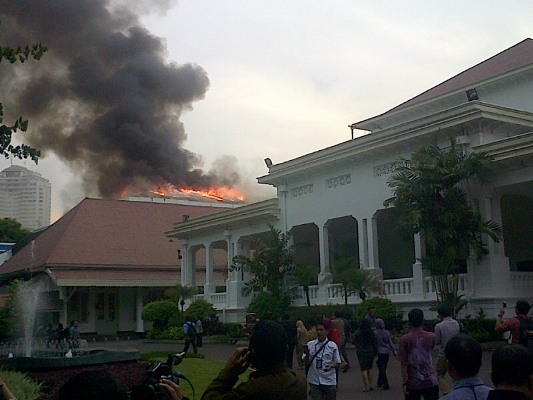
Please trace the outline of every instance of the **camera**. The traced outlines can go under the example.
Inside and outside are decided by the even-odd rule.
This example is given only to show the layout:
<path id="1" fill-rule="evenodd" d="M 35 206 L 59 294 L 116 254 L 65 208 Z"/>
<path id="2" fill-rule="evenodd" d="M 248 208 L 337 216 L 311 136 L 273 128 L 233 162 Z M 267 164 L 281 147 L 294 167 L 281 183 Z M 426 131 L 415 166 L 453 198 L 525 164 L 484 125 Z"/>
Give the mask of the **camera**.
<path id="1" fill-rule="evenodd" d="M 130 397 L 131 400 L 171 400 L 171 397 L 167 390 L 159 384 L 161 379 L 168 379 L 178 384 L 178 378 L 175 378 L 173 372 L 173 367 L 183 361 L 184 353 L 179 353 L 177 354 L 168 354 L 167 362 L 155 362 L 150 364 L 147 368 L 147 376 L 143 383 L 132 390 Z"/>

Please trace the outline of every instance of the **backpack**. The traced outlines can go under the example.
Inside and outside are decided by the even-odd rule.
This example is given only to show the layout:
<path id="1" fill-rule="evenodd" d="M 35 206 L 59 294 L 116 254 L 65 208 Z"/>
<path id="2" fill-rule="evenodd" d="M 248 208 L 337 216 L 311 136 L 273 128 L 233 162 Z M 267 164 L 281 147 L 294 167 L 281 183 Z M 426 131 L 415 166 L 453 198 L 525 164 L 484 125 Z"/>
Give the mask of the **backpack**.
<path id="1" fill-rule="evenodd" d="M 527 347 L 533 347 L 533 320 L 531 317 L 523 318 L 520 316 L 515 317 L 520 321 L 520 327 L 519 344 L 523 345 Z"/>
<path id="2" fill-rule="evenodd" d="M 194 323 L 190 322 L 187 322 L 188 329 L 187 333 L 187 337 L 188 336 L 192 338 L 192 337 L 196 337 L 197 333 L 196 327 Z"/>

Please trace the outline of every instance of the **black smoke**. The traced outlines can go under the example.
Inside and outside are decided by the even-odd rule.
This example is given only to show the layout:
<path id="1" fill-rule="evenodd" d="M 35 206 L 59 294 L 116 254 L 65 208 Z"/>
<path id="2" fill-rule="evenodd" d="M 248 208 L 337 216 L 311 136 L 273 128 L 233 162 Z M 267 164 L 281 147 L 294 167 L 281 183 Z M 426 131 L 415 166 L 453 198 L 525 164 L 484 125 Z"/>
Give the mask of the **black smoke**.
<path id="1" fill-rule="evenodd" d="M 183 110 L 190 109 L 193 102 L 203 98 L 209 86 L 207 74 L 200 66 L 193 64 L 180 65 L 166 61 L 166 49 L 164 41 L 144 28 L 132 8 L 121 7 L 104 0 L 0 0 L 0 44 L 7 46 L 41 42 L 50 49 L 40 61 L 13 66 L 4 62 L 0 64 L 0 86 L 5 110 L 21 114 L 30 120 L 30 132 L 23 137 L 23 142 L 40 149 L 44 156 L 51 151 L 81 175 L 87 190 L 105 197 L 112 197 L 170 183 L 178 187 L 201 189 L 222 185 L 231 186 L 239 180 L 238 173 L 205 172 L 201 170 L 202 158 L 183 147 L 187 135 L 179 118 Z M 155 7 L 156 1 L 145 2 L 144 7 Z"/>

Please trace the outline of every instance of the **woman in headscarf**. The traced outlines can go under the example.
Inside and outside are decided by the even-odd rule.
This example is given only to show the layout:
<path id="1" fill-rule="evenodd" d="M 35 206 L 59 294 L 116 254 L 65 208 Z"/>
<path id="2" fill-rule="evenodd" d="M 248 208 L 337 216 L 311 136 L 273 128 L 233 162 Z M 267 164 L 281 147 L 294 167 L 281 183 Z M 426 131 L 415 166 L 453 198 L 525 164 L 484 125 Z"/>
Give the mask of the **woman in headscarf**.
<path id="1" fill-rule="evenodd" d="M 302 359 L 303 351 L 304 353 L 304 348 L 307 344 L 309 340 L 309 334 L 302 320 L 296 321 L 297 335 L 296 352 L 296 356 L 299 368 L 299 369 L 303 369 L 305 364 Z"/>
<path id="2" fill-rule="evenodd" d="M 391 350 L 396 357 L 397 350 L 393 342 L 389 331 L 385 329 L 385 324 L 383 320 L 378 318 L 375 322 L 376 330 L 374 331 L 377 341 L 377 365 L 379 373 L 377 382 L 377 386 L 385 390 L 389 390 L 390 388 L 386 372 L 387 365 L 389 360 L 389 353 Z"/>

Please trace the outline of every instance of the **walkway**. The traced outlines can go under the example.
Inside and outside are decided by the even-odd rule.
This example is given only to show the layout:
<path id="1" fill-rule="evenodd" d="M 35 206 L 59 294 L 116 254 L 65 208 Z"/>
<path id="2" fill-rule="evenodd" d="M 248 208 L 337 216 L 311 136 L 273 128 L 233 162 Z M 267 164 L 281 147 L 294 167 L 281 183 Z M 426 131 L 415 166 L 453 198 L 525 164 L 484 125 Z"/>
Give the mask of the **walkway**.
<path id="1" fill-rule="evenodd" d="M 387 391 L 376 389 L 372 392 L 364 393 L 356 356 L 354 348 L 347 348 L 348 356 L 352 364 L 352 368 L 346 373 L 340 373 L 340 379 L 337 400 L 344 400 L 364 399 L 373 400 L 396 400 L 404 397 L 400 395 L 401 387 L 401 381 L 400 366 L 398 360 L 392 359 L 389 363 L 387 374 L 391 385 L 391 390 Z M 90 344 L 90 348 L 119 349 L 132 349 L 137 350 L 142 353 L 155 352 L 167 352 L 169 353 L 181 351 L 184 343 L 175 341 L 125 340 L 121 341 L 94 342 Z M 230 344 L 214 344 L 204 343 L 203 347 L 198 351 L 210 359 L 226 360 L 237 347 Z M 489 376 L 491 351 L 484 351 L 483 364 L 480 375 L 485 382 L 491 386 L 491 381 Z M 377 368 L 374 369 L 375 374 L 377 374 Z M 300 374 L 304 371 L 298 371 Z M 376 375 L 374 380 L 378 379 Z"/>

